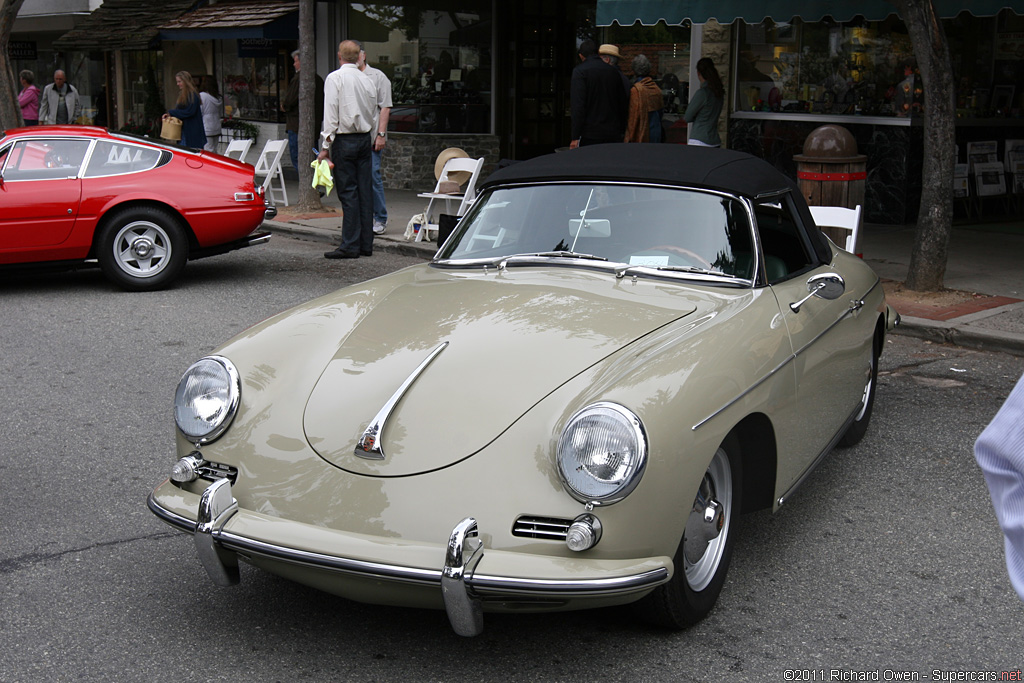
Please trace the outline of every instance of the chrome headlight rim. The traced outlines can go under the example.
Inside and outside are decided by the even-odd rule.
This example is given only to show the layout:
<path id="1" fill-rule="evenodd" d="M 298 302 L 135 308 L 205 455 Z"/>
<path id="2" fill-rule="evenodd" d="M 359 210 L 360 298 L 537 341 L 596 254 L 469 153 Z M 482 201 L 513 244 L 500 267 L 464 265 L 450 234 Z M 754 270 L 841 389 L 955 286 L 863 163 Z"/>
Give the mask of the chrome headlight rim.
<path id="1" fill-rule="evenodd" d="M 183 374 L 175 393 L 175 423 L 178 430 L 183 436 L 197 447 L 213 442 L 225 433 L 232 423 L 239 407 L 241 388 L 240 375 L 234 365 L 228 358 L 217 355 L 210 355 L 202 358 L 193 363 Z M 227 377 L 225 385 L 228 394 L 224 410 L 218 422 L 208 431 L 201 433 L 191 433 L 182 427 L 178 412 L 180 407 L 179 398 L 182 392 L 182 385 L 201 365 L 212 361 L 223 370 Z"/>
<path id="2" fill-rule="evenodd" d="M 556 468 L 563 487 L 574 499 L 589 506 L 598 507 L 621 502 L 635 490 L 641 480 L 647 465 L 649 446 L 646 431 L 640 418 L 631 410 L 620 404 L 608 401 L 600 401 L 589 404 L 572 415 L 563 428 L 558 440 L 556 454 Z M 619 417 L 629 427 L 636 445 L 635 461 L 631 465 L 629 474 L 624 482 L 608 493 L 601 495 L 590 495 L 574 487 L 565 473 L 565 441 L 567 433 L 580 420 L 599 410 L 606 410 Z"/>

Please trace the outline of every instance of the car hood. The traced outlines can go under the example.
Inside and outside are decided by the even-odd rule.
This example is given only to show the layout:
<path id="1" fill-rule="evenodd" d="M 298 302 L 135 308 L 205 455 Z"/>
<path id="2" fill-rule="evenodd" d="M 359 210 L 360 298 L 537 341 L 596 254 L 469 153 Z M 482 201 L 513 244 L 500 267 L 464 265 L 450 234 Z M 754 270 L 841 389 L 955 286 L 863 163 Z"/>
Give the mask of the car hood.
<path id="1" fill-rule="evenodd" d="M 638 285 L 606 273 L 567 269 L 510 269 L 496 275 L 426 268 L 374 299 L 340 344 L 315 385 L 304 411 L 304 431 L 309 444 L 326 460 L 350 472 L 375 476 L 406 476 L 439 469 L 473 455 L 491 442 L 541 399 L 574 376 L 651 331 L 692 313 L 697 307 L 681 288 Z M 390 399 L 397 399 L 378 436 L 383 460 L 356 456 L 356 447 L 366 429 Z M 441 345 L 445 345 L 417 376 L 416 371 Z"/>

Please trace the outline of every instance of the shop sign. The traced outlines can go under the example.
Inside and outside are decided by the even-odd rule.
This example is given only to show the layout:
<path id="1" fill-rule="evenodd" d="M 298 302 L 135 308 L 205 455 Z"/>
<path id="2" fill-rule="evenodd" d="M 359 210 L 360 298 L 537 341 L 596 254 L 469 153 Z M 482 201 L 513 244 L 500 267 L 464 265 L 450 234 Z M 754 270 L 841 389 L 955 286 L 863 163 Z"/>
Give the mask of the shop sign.
<path id="1" fill-rule="evenodd" d="M 37 60 L 37 49 L 35 41 L 17 41 L 9 40 L 8 54 L 10 59 L 17 60 Z"/>
<path id="2" fill-rule="evenodd" d="M 997 33 L 995 43 L 996 47 L 995 54 L 995 59 L 1012 61 L 1019 60 L 1024 60 L 1024 32 Z"/>
<path id="3" fill-rule="evenodd" d="M 238 40 L 238 57 L 242 58 L 265 57 L 274 57 L 278 53 L 274 41 L 266 38 L 247 38 Z"/>

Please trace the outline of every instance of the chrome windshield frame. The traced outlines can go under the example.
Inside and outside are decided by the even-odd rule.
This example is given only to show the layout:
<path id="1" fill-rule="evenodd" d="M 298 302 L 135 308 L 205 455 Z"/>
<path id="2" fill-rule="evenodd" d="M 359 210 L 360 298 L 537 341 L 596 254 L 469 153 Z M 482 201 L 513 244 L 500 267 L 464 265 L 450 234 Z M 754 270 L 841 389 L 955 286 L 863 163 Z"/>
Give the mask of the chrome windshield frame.
<path id="1" fill-rule="evenodd" d="M 431 266 L 446 269 L 462 270 L 482 268 L 485 273 L 492 267 L 501 272 L 509 265 L 537 265 L 582 268 L 615 273 L 628 266 L 628 274 L 634 278 L 639 276 L 677 281 L 698 281 L 710 284 L 753 287 L 766 285 L 761 266 L 761 245 L 758 237 L 753 206 L 750 198 L 725 191 L 689 185 L 677 185 L 665 183 L 577 179 L 567 180 L 510 183 L 486 188 L 467 214 L 460 222 L 469 223 L 487 202 L 479 201 L 495 191 L 522 188 L 558 186 L 599 186 L 636 187 L 694 192 L 736 201 L 745 208 L 754 259 L 752 280 L 723 274 L 659 270 L 655 267 L 634 265 L 608 260 L 603 261 L 590 258 L 575 259 L 565 256 L 545 256 L 535 253 L 511 254 L 499 257 L 473 258 L 441 258 L 436 254 L 430 262 Z"/>

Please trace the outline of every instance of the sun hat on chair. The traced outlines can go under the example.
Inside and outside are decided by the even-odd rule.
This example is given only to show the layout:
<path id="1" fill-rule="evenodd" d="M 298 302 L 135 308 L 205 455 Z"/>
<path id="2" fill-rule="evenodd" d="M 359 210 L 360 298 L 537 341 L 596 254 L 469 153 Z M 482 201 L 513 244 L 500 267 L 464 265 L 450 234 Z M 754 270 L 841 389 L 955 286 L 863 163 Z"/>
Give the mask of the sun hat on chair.
<path id="1" fill-rule="evenodd" d="M 460 148 L 451 147 L 442 150 L 435 161 L 434 172 L 435 179 L 440 179 L 444 166 L 449 160 L 457 158 L 469 158 L 468 154 Z M 472 173 L 465 171 L 456 171 L 449 174 L 449 180 L 453 181 L 459 184 L 460 186 L 464 184 L 472 177 Z"/>

